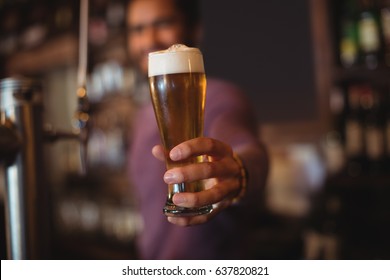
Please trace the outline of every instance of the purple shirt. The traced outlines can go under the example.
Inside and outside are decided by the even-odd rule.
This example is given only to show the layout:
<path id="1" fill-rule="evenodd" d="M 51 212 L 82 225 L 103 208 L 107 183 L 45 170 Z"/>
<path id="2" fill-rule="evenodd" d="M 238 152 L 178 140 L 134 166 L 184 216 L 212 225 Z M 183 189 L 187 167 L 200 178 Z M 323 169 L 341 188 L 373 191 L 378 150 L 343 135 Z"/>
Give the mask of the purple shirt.
<path id="1" fill-rule="evenodd" d="M 151 101 L 138 110 L 134 125 L 133 140 L 129 155 L 131 179 L 134 185 L 138 204 L 144 224 L 144 228 L 137 240 L 140 258 L 147 259 L 233 259 L 248 258 L 247 235 L 254 218 L 254 209 L 261 200 L 260 193 L 261 187 L 256 174 L 249 174 L 252 182 L 248 193 L 250 197 L 241 204 L 224 210 L 210 221 L 205 224 L 187 227 L 179 227 L 168 222 L 162 211 L 167 195 L 167 186 L 163 180 L 163 175 L 165 171 L 165 164 L 154 158 L 151 152 L 153 146 L 161 143 Z M 220 140 L 231 145 L 236 150 L 251 148 L 256 153 L 260 149 L 256 132 L 256 122 L 248 102 L 241 91 L 235 86 L 224 81 L 208 78 L 205 114 L 205 123 L 204 136 Z M 252 170 L 251 164 L 259 169 L 260 163 L 242 158 L 248 170 Z"/>

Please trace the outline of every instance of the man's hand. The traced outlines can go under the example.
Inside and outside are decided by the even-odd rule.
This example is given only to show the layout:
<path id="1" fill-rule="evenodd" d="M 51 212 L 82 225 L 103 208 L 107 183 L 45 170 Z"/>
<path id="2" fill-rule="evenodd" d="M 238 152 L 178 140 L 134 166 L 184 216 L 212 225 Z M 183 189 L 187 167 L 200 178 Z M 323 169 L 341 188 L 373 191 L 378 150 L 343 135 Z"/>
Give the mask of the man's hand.
<path id="1" fill-rule="evenodd" d="M 186 192 L 180 193 L 176 193 L 173 197 L 174 204 L 183 207 L 198 207 L 213 204 L 213 211 L 207 215 L 203 215 L 187 217 L 168 217 L 168 221 L 176 225 L 185 226 L 205 223 L 222 210 L 231 204 L 233 198 L 240 192 L 241 182 L 240 166 L 234 158 L 232 148 L 228 145 L 220 141 L 210 138 L 201 137 L 186 141 L 176 146 L 170 151 L 169 156 L 172 161 L 179 161 L 202 155 L 207 156 L 208 161 L 170 169 L 164 175 L 164 181 L 168 184 L 180 183 L 208 179 L 206 185 L 206 190 L 195 193 Z M 152 152 L 155 157 L 160 160 L 165 160 L 163 147 L 158 145 L 153 148 Z"/>

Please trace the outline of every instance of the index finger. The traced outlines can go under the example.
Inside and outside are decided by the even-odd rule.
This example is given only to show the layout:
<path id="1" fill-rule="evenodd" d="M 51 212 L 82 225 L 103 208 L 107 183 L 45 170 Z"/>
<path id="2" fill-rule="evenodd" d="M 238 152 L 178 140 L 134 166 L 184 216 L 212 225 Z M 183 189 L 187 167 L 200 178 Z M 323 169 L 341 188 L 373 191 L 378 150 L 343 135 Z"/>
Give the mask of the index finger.
<path id="1" fill-rule="evenodd" d="M 232 150 L 230 146 L 222 142 L 215 139 L 204 137 L 200 137 L 191 139 L 180 144 L 176 146 L 170 151 L 169 156 L 173 161 L 182 160 L 191 157 L 203 155 L 211 156 L 218 159 L 223 157 L 227 155 L 232 155 Z"/>

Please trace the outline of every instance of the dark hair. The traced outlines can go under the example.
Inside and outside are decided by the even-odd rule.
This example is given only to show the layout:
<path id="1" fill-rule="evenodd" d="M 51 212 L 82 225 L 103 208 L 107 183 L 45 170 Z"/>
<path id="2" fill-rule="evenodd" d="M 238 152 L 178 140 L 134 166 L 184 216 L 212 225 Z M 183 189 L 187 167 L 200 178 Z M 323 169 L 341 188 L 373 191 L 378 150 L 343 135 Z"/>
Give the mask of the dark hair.
<path id="1" fill-rule="evenodd" d="M 187 27 L 191 29 L 196 27 L 200 22 L 200 1 L 198 0 L 174 0 L 174 2 L 178 10 L 184 15 L 187 26 Z"/>
<path id="2" fill-rule="evenodd" d="M 196 27 L 200 22 L 200 1 L 198 0 L 173 0 L 173 2 L 176 7 L 184 16 L 186 25 L 190 29 L 196 28 Z M 132 0 L 128 0 L 127 2 L 127 6 L 131 5 Z"/>

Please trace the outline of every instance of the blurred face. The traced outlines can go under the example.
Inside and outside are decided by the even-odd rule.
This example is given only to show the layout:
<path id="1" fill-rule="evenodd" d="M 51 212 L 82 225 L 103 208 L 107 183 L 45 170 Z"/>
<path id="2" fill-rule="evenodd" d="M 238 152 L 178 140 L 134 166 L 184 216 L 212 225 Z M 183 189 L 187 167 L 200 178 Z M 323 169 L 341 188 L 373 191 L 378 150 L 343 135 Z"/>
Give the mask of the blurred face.
<path id="1" fill-rule="evenodd" d="M 184 22 L 183 16 L 176 8 L 173 0 L 133 0 L 129 6 L 127 13 L 127 19 L 128 35 L 127 40 L 130 57 L 139 67 L 144 74 L 147 74 L 148 64 L 148 53 L 154 51 L 165 49 L 176 43 L 185 43 L 186 30 Z"/>

